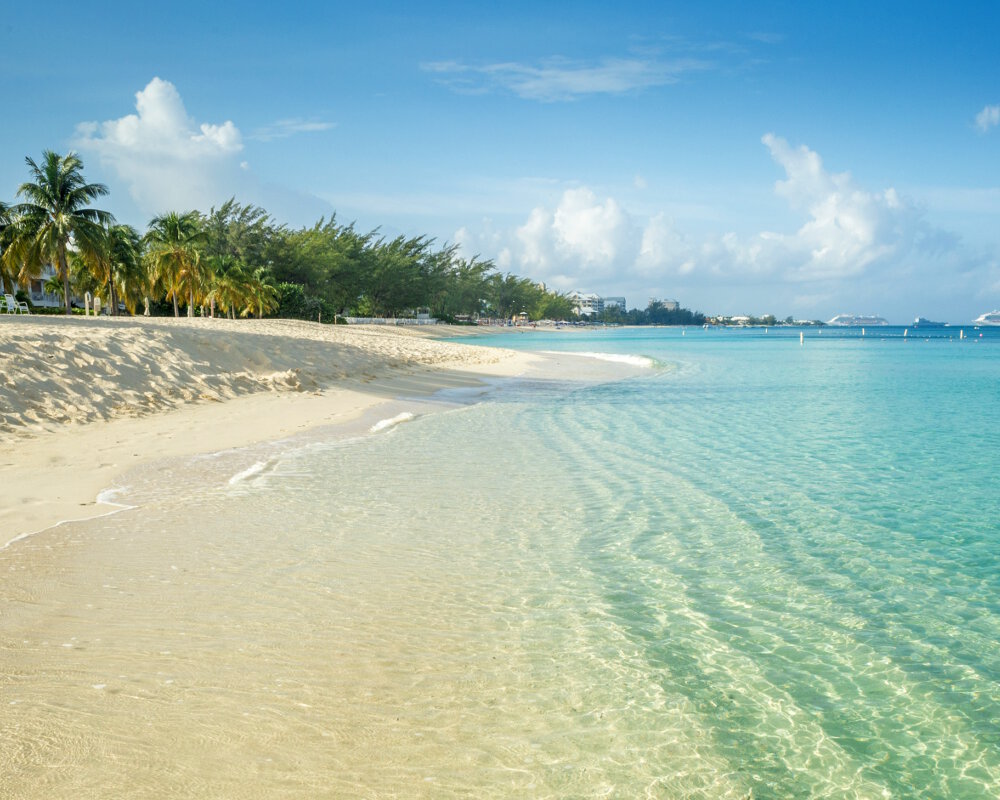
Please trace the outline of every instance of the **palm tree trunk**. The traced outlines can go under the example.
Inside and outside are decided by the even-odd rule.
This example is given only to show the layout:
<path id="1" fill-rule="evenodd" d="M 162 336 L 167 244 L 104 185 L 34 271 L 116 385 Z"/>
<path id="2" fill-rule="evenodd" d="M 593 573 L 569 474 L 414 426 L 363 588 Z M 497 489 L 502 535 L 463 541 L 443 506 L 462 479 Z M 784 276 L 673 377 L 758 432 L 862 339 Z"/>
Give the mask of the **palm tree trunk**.
<path id="1" fill-rule="evenodd" d="M 66 315 L 71 315 L 70 284 L 68 270 L 68 265 L 66 260 L 65 245 L 60 243 L 57 251 L 58 255 L 58 266 L 63 283 L 65 312 Z"/>
<path id="2" fill-rule="evenodd" d="M 193 289 L 189 289 L 188 303 L 187 308 L 187 316 L 192 319 L 194 315 L 194 306 Z"/>
<path id="3" fill-rule="evenodd" d="M 174 313 L 175 317 L 179 317 L 179 308 L 176 289 L 173 293 L 173 301 Z"/>

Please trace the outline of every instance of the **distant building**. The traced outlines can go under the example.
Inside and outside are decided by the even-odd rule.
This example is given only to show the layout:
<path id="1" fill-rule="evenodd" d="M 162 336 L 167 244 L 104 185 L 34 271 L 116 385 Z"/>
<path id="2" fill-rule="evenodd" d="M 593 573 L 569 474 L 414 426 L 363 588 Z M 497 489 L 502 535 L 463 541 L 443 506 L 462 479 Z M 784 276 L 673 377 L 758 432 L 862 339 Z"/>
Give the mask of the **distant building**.
<path id="1" fill-rule="evenodd" d="M 667 311 L 675 311 L 679 309 L 679 302 L 675 300 L 665 299 L 651 298 L 649 302 L 649 306 L 658 305 Z"/>
<path id="2" fill-rule="evenodd" d="M 580 316 L 593 316 L 598 315 L 604 311 L 604 299 L 598 295 L 591 293 L 585 293 L 578 291 L 572 291 L 569 296 L 574 305 L 574 312 Z"/>
<path id="3" fill-rule="evenodd" d="M 623 312 L 627 311 L 626 302 L 626 298 L 621 296 L 616 297 L 607 297 L 603 298 L 604 308 L 606 309 L 614 307 L 618 308 Z"/>

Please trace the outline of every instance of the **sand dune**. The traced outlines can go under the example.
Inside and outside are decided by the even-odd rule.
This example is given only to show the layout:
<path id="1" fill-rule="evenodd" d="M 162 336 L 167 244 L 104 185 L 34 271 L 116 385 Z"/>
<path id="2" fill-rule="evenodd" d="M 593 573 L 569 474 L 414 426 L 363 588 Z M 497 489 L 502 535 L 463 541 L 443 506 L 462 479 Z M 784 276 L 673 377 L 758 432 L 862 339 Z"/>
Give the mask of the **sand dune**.
<path id="1" fill-rule="evenodd" d="M 219 450 L 286 437 L 318 425 L 344 423 L 377 404 L 402 396 L 427 395 L 441 388 L 476 385 L 479 375 L 511 375 L 521 373 L 533 358 L 507 351 L 436 341 L 428 332 L 394 327 L 327 326 L 291 320 L 129 319 L 38 317 L 0 317 L 0 548 L 19 536 L 65 520 L 92 516 L 112 509 L 95 498 L 127 469 L 158 458 Z"/>
<path id="2" fill-rule="evenodd" d="M 328 326 L 291 320 L 153 319 L 69 319 L 52 317 L 0 318 L 0 438 L 58 430 L 68 425 L 144 415 L 197 402 L 221 401 L 259 392 L 319 391 L 349 380 L 365 380 L 393 370 L 445 365 L 465 369 L 503 361 L 504 353 L 435 341 L 399 328 Z"/>

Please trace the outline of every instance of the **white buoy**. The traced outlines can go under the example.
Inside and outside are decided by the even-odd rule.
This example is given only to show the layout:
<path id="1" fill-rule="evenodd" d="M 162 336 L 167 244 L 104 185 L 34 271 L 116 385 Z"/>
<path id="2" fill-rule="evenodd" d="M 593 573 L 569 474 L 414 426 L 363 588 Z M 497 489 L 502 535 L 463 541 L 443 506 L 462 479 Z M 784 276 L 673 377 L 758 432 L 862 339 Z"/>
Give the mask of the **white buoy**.
<path id="1" fill-rule="evenodd" d="M 964 339 L 964 329 L 960 329 L 960 340 Z"/>
<path id="2" fill-rule="evenodd" d="M 908 329 L 904 329 L 904 333 L 902 337 L 907 338 L 908 334 Z"/>
<path id="3" fill-rule="evenodd" d="M 800 331 L 800 346 L 804 344 L 804 332 Z"/>
<path id="4" fill-rule="evenodd" d="M 865 336 L 865 329 L 863 326 L 862 331 L 862 336 Z"/>

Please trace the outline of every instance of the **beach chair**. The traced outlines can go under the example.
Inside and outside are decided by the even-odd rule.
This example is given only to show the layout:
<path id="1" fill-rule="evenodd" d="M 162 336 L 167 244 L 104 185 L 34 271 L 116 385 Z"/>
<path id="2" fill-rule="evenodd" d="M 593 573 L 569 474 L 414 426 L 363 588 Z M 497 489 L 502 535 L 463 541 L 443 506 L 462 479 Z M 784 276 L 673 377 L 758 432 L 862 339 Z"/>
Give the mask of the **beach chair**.
<path id="1" fill-rule="evenodd" d="M 31 314 L 26 302 L 16 300 L 14 296 L 10 294 L 5 294 L 4 298 L 6 306 L 6 313 L 11 314 L 16 313 Z"/>

